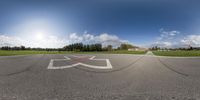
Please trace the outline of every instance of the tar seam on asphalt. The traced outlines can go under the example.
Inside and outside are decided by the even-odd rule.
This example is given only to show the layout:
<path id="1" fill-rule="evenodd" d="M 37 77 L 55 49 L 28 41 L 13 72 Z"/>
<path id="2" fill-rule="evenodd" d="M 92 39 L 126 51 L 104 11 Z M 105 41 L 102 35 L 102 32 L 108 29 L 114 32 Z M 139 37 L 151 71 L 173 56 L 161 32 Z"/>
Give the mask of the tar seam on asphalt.
<path id="1" fill-rule="evenodd" d="M 187 77 L 190 76 L 188 74 L 180 72 L 172 68 L 161 60 L 160 58 L 157 58 L 160 63 L 162 64 L 168 69 L 180 75 Z"/>
<path id="2" fill-rule="evenodd" d="M 74 67 L 72 68 L 76 68 L 76 69 L 88 72 L 101 73 L 108 73 L 120 71 L 128 68 L 136 63 L 141 60 L 144 56 L 142 56 L 140 57 L 128 65 L 124 66 L 114 70 L 100 71 L 93 70 L 89 70 L 89 68 L 85 69 L 84 69 L 80 67 Z M 135 68 L 135 67 L 134 66 L 134 68 Z"/>
<path id="3" fill-rule="evenodd" d="M 10 76 L 22 73 L 28 71 L 34 66 L 37 64 L 38 64 L 39 61 L 42 61 L 40 60 L 36 60 L 33 65 L 31 65 L 23 70 L 12 73 L 10 73 L 3 75 L 1 74 L 0 76 Z M 44 55 L 43 54 L 40 58 L 40 59 L 43 58 Z"/>

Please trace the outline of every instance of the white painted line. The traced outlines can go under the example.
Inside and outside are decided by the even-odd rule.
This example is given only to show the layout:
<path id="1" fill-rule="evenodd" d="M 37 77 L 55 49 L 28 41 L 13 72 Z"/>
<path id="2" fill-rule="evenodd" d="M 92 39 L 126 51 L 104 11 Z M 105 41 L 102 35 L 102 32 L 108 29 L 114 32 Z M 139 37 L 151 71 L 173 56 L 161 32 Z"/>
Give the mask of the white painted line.
<path id="1" fill-rule="evenodd" d="M 87 56 L 80 56 L 72 55 L 73 57 L 80 58 L 89 57 Z"/>
<path id="2" fill-rule="evenodd" d="M 72 59 L 66 56 L 63 57 L 67 59 L 67 60 L 71 60 Z"/>
<path id="3" fill-rule="evenodd" d="M 67 59 L 51 59 L 49 64 L 47 68 L 48 69 L 62 69 L 74 67 L 80 65 L 90 68 L 99 69 L 112 69 L 113 68 L 109 60 L 110 59 L 95 59 L 94 60 L 95 56 L 93 56 L 90 58 L 89 59 L 89 60 L 106 61 L 106 66 L 99 66 L 91 65 L 79 62 L 74 64 L 63 66 L 55 66 L 57 67 L 53 66 L 54 61 L 61 61 L 66 60 L 70 60 L 72 59 L 66 56 L 63 56 Z"/>

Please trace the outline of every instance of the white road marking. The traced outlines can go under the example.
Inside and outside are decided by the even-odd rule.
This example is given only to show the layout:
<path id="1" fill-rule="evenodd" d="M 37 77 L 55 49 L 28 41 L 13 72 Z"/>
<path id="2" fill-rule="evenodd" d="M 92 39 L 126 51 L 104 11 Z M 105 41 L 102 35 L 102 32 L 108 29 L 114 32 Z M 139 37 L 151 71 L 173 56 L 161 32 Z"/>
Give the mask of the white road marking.
<path id="1" fill-rule="evenodd" d="M 59 61 L 70 60 L 72 59 L 66 56 L 63 57 L 67 59 L 51 59 L 49 64 L 47 68 L 48 69 L 62 69 L 74 67 L 80 65 L 90 68 L 99 69 L 112 69 L 113 68 L 109 60 L 110 59 L 94 59 L 95 57 L 96 56 L 92 56 L 91 58 L 88 59 L 92 60 L 96 60 L 97 62 L 97 60 L 102 61 L 106 61 L 106 66 L 99 66 L 91 65 L 79 62 L 74 64 L 63 66 L 55 66 L 57 67 L 53 66 L 54 61 Z M 76 57 L 78 57 L 77 55 Z"/>
<path id="2" fill-rule="evenodd" d="M 72 59 L 66 56 L 63 57 L 67 59 L 67 60 L 71 60 Z"/>
<path id="3" fill-rule="evenodd" d="M 72 55 L 73 57 L 80 58 L 89 57 L 87 56 L 80 56 Z"/>

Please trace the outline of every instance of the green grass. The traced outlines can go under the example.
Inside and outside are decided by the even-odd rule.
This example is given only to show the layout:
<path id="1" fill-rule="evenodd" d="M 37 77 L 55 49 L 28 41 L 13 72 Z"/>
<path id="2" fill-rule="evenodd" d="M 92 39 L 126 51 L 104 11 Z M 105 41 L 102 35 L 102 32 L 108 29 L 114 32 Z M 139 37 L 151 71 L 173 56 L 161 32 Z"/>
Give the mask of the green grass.
<path id="1" fill-rule="evenodd" d="M 181 50 L 177 51 L 153 51 L 154 54 L 160 56 L 173 56 L 186 57 L 196 56 L 200 56 L 200 50 L 184 51 L 179 51 Z"/>
<path id="2" fill-rule="evenodd" d="M 118 54 L 145 54 L 147 52 L 145 51 L 133 51 L 121 50 L 117 50 L 115 51 L 105 51 L 105 53 Z"/>
<path id="3" fill-rule="evenodd" d="M 145 51 L 133 51 L 121 50 L 117 50 L 115 51 L 105 51 L 95 52 L 97 51 L 91 52 L 75 52 L 73 53 L 84 54 L 144 54 L 147 52 Z"/>
<path id="4" fill-rule="evenodd" d="M 14 50 L 9 51 L 5 50 L 0 50 L 0 56 L 5 56 L 20 55 L 26 55 L 41 54 L 144 54 L 147 52 L 145 51 L 132 51 L 122 50 L 112 51 L 108 51 L 92 52 L 81 52 L 65 51 L 59 51 L 61 52 L 57 51 L 44 51 L 28 50 L 18 50 L 20 51 Z"/>
<path id="5" fill-rule="evenodd" d="M 4 50 L 0 50 L 0 56 L 6 56 L 17 55 L 21 55 L 34 54 L 61 54 L 65 52 L 51 51 L 53 52 L 43 51 L 29 50 L 9 50 L 11 51 Z"/>

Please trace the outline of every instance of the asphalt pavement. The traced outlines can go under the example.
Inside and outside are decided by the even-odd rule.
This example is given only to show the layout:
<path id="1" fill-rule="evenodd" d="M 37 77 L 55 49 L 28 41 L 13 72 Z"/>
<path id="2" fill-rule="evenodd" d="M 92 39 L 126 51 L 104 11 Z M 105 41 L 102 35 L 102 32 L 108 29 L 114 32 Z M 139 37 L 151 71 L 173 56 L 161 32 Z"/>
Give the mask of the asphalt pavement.
<path id="1" fill-rule="evenodd" d="M 67 55 L 40 55 L 18 56 L 0 57 L 0 100 L 200 100 L 200 57 L 183 58 L 179 57 L 158 57 L 151 55 L 141 55 L 119 54 L 115 54 L 75 55 L 65 54 Z"/>

